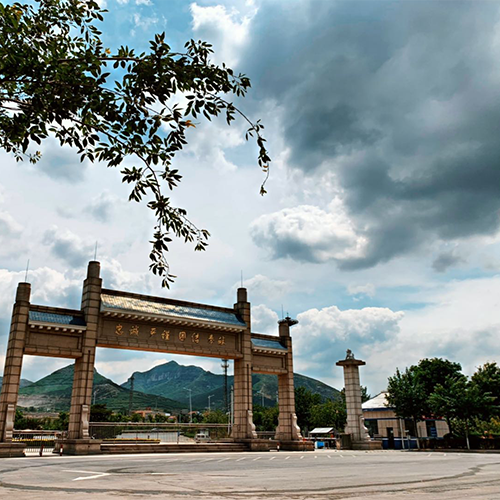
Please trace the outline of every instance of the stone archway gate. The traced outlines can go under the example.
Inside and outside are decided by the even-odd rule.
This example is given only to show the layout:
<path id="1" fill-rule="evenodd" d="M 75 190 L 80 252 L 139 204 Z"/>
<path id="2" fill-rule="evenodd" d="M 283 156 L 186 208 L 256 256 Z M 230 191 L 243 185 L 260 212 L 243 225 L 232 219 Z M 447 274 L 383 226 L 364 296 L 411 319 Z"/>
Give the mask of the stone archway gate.
<path id="1" fill-rule="evenodd" d="M 24 354 L 75 359 L 68 439 L 65 443 L 65 452 L 69 454 L 100 453 L 100 443 L 89 438 L 88 423 L 91 400 L 96 347 L 160 352 L 234 359 L 234 421 L 232 436 L 235 441 L 249 443 L 251 448 L 258 449 L 258 441 L 252 419 L 252 372 L 278 375 L 279 421 L 276 436 L 283 449 L 297 449 L 301 439 L 300 430 L 296 423 L 293 376 L 292 344 L 289 329 L 296 321 L 286 318 L 279 322 L 279 336 L 257 334 L 251 332 L 251 308 L 245 287 L 237 290 L 237 301 L 231 309 L 112 290 L 103 289 L 99 262 L 89 262 L 83 288 L 81 310 L 74 310 L 30 304 L 31 284 L 19 282 L 13 311 L 0 399 L 0 455 L 22 454 L 22 445 L 12 442 L 15 411 L 17 403 L 23 358 Z"/>

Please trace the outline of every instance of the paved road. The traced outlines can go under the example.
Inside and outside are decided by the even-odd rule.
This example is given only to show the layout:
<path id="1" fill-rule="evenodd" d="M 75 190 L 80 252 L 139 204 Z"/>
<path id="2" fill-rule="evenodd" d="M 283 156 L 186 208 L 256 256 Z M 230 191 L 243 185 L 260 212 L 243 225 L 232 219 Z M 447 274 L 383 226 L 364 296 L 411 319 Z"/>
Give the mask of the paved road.
<path id="1" fill-rule="evenodd" d="M 292 452 L 209 454 L 164 454 L 87 457 L 68 457 L 50 456 L 39 458 L 0 459 L 0 499 L 5 500 L 46 500 L 71 498 L 75 500 L 128 499 L 229 499 L 248 500 L 277 498 L 289 500 L 315 499 L 420 500 L 500 500 L 500 454 L 418 453 L 388 451 L 366 452 L 322 450 L 308 453 Z"/>

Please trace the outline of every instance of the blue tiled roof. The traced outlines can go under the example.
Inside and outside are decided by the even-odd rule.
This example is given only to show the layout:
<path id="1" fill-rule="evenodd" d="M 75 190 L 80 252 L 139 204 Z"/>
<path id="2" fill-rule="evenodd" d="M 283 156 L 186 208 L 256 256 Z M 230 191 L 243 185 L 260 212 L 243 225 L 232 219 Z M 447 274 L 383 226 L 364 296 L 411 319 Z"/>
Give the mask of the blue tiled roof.
<path id="1" fill-rule="evenodd" d="M 60 314 L 44 312 L 36 311 L 29 311 L 29 321 L 35 321 L 65 325 L 86 326 L 85 320 L 80 316 L 73 315 L 69 314 Z"/>
<path id="2" fill-rule="evenodd" d="M 287 351 L 287 348 L 282 345 L 279 340 L 271 340 L 256 338 L 252 338 L 252 344 L 256 347 L 271 349 Z"/>
<path id="3" fill-rule="evenodd" d="M 138 313 L 158 315 L 165 315 L 188 319 L 207 321 L 241 327 L 245 327 L 245 323 L 233 313 L 192 306 L 185 306 L 163 303 L 135 297 L 117 296 L 103 293 L 101 296 L 101 309 L 110 309 L 122 311 L 133 311 Z"/>

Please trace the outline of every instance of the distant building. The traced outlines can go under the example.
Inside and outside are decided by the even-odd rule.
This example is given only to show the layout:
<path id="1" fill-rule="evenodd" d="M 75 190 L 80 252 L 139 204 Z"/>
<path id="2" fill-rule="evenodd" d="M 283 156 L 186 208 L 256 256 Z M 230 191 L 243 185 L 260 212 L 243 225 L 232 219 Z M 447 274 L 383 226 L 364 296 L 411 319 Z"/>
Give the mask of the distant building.
<path id="1" fill-rule="evenodd" d="M 414 425 L 412 419 L 403 419 L 396 416 L 394 408 L 389 406 L 386 397 L 385 391 L 362 404 L 364 423 L 369 432 L 371 437 L 383 440 L 384 448 L 393 448 L 400 449 L 404 447 L 408 447 L 408 443 L 402 443 L 401 440 L 402 435 L 405 439 L 416 436 Z M 426 419 L 417 423 L 418 438 L 441 438 L 450 431 L 447 424 L 443 419 Z"/>
<path id="2" fill-rule="evenodd" d="M 170 415 L 171 414 L 156 410 L 152 410 L 152 408 L 148 407 L 147 408 L 138 410 L 136 410 L 132 413 L 137 414 L 138 414 L 143 418 L 145 418 L 150 415 L 160 415 L 168 417 L 170 417 Z"/>

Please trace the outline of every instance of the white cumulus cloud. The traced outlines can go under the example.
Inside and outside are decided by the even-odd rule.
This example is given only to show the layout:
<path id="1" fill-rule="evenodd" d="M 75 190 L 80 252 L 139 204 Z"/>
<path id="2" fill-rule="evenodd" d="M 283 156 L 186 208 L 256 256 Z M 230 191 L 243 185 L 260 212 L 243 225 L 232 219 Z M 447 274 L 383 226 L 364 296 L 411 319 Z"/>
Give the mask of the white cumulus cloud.
<path id="1" fill-rule="evenodd" d="M 340 199 L 336 199 L 330 204 L 328 212 L 312 205 L 303 205 L 264 215 L 255 220 L 251 225 L 250 234 L 257 245 L 270 251 L 273 258 L 289 257 L 297 261 L 319 263 L 326 262 L 330 260 L 339 261 L 357 257 L 363 254 L 367 244 L 366 238 L 357 232 L 354 225 L 345 212 Z"/>

